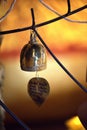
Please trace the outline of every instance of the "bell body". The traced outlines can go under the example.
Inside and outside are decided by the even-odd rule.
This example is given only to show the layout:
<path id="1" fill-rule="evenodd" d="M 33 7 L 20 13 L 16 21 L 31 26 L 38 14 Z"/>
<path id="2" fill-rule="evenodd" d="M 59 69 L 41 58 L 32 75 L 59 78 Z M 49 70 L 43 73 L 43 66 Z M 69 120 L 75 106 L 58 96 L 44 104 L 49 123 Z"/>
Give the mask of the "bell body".
<path id="1" fill-rule="evenodd" d="M 38 71 L 42 70 L 46 68 L 46 53 L 44 47 L 40 44 L 36 42 L 32 43 L 29 43 L 24 46 L 21 52 L 20 59 L 21 69 L 25 71 Z"/>

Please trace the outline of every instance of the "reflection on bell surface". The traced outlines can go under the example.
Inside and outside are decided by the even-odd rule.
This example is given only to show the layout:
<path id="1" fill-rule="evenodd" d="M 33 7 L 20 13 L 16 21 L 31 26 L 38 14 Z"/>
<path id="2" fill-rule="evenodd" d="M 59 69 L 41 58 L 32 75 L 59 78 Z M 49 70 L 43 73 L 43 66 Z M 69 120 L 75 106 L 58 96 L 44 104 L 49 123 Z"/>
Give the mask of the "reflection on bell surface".
<path id="1" fill-rule="evenodd" d="M 41 44 L 37 42 L 36 37 L 35 31 L 34 33 L 33 30 L 30 36 L 30 40 L 29 43 L 24 46 L 21 52 L 20 57 L 20 65 L 22 70 L 27 71 L 38 71 L 42 70 L 46 68 L 46 55 L 45 48 Z"/>

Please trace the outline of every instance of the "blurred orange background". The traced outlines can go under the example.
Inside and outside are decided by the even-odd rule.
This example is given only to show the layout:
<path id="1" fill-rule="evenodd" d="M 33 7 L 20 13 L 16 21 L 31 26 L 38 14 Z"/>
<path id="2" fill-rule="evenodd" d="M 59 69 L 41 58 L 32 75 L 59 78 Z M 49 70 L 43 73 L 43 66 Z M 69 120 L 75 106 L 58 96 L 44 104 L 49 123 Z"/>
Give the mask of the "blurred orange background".
<path id="1" fill-rule="evenodd" d="M 5 102 L 21 119 L 30 121 L 35 120 L 65 119 L 74 115 L 75 115 L 80 104 L 86 100 L 87 100 L 87 96 L 70 78 L 61 68 L 48 53 L 47 59 L 47 69 L 39 72 L 39 76 L 43 77 L 47 79 L 50 85 L 50 93 L 45 103 L 39 108 L 36 105 L 28 94 L 27 89 L 27 84 L 30 79 L 35 76 L 35 72 L 25 72 L 20 69 L 20 54 L 21 50 L 26 43 L 28 43 L 30 34 L 30 30 L 6 35 L 3 35 L 3 39 L 1 48 L 0 53 L 0 61 L 4 64 L 5 68 L 5 72 L 4 93 L 4 98 Z M 69 22 L 63 19 L 55 22 L 39 28 L 37 30 L 41 36 L 48 46 L 56 56 L 73 75 L 85 86 L 87 86 L 86 79 L 87 54 L 87 25 L 79 23 Z M 13 9 L 4 21 L 0 23 L 1 29 L 2 31 L 26 27 L 32 25 L 31 8 L 34 8 L 35 18 L 36 24 L 52 19 L 58 16 L 46 8 L 37 0 L 32 0 L 32 2 L 29 0 L 18 0 L 15 5 Z M 67 4 L 66 0 L 62 1 L 58 0 L 50 1 L 46 0 L 44 1 L 57 11 L 62 14 L 66 13 L 67 9 Z M 87 11 L 86 9 L 76 14 L 67 17 L 73 20 L 87 20 Z M 87 4 L 87 0 L 78 0 L 80 1 L 75 0 L 75 1 L 71 0 L 71 9 L 73 10 Z M 9 2 L 5 3 L 2 9 L 2 13 L 0 15 L 2 16 L 9 7 L 12 1 L 13 0 L 9 0 Z M 7 115 L 7 119 L 11 121 Z"/>

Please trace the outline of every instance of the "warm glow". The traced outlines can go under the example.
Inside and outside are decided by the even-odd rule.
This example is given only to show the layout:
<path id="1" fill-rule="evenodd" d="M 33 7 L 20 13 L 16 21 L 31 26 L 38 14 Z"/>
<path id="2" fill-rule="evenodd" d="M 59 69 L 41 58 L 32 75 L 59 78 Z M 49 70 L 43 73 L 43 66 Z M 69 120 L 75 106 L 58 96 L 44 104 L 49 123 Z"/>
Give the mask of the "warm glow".
<path id="1" fill-rule="evenodd" d="M 87 94 L 83 93 L 83 92 L 78 86 L 63 70 L 47 52 L 47 68 L 43 71 L 39 71 L 39 77 L 43 77 L 49 82 L 50 86 L 50 93 L 45 103 L 39 108 L 36 105 L 31 99 L 28 94 L 27 89 L 27 85 L 30 79 L 36 76 L 34 72 L 26 72 L 21 70 L 20 65 L 20 53 L 23 46 L 29 42 L 30 38 L 30 30 L 22 32 L 16 33 L 3 36 L 3 40 L 0 52 L 0 61 L 2 61 L 5 67 L 5 71 L 4 94 L 4 99 L 8 106 L 11 106 L 12 110 L 20 115 L 21 119 L 30 121 L 30 119 L 34 120 L 43 119 L 45 122 L 45 119 L 51 119 L 49 120 L 59 119 L 59 120 L 75 113 L 76 113 L 77 107 L 85 100 L 87 100 Z M 87 24 L 81 24 L 69 22 L 63 19 L 61 20 L 42 27 L 37 28 L 37 30 L 45 42 L 52 51 L 65 67 L 85 86 L 87 86 L 85 79 L 85 75 L 87 63 Z M 47 9 L 37 0 L 25 0 L 15 0 L 17 1 L 13 9 L 9 14 L 4 21 L 0 23 L 1 28 L 4 32 L 4 30 L 10 30 L 14 29 L 27 27 L 32 25 L 31 8 L 35 9 L 34 10 L 35 16 L 35 20 L 36 24 L 38 24 L 52 19 L 58 17 L 58 16 Z M 56 10 L 62 14 L 66 13 L 67 7 L 66 0 L 52 0 L 54 1 L 47 0 L 43 0 L 46 2 Z M 78 121 L 77 118 L 73 118 L 76 120 L 72 123 L 71 119 L 67 125 L 69 130 L 73 129 L 74 130 L 82 130 L 84 129 Z M 69 17 L 76 20 L 87 20 L 87 9 L 79 13 Z M 87 0 L 71 0 L 72 10 L 87 4 Z M 5 2 L 3 9 L 7 9 Z M 13 0 L 7 0 L 8 4 L 12 1 Z M 3 11 L 0 14 L 2 16 Z M 0 10 L 2 10 L 1 7 L 0 5 Z"/>
<path id="2" fill-rule="evenodd" d="M 73 117 L 70 119 L 66 121 L 66 125 L 68 128 L 68 130 L 85 130 L 85 129 L 81 123 L 78 117 L 79 116 L 74 116 L 76 117 Z"/>
<path id="3" fill-rule="evenodd" d="M 86 36 L 87 32 L 86 33 L 87 28 L 86 24 L 81 24 L 69 22 L 65 20 L 62 19 L 62 20 L 55 22 L 46 26 L 40 27 L 38 30 L 40 34 L 49 47 L 57 53 L 68 51 L 71 51 L 76 52 L 80 50 L 80 51 L 84 51 L 84 48 L 86 51 L 87 45 L 87 40 Z M 25 2 L 25 4 L 23 0 L 20 1 L 20 0 L 16 2 L 16 3 L 13 10 L 12 10 L 8 16 L 2 23 L 2 30 L 6 30 L 11 29 L 20 28 L 28 26 L 31 26 L 31 21 L 32 21 L 31 16 L 31 12 L 30 10 L 32 6 L 35 12 L 36 24 L 38 24 L 42 22 L 47 21 L 56 17 L 58 16 L 56 15 L 44 7 L 39 1 L 33 0 L 32 2 L 27 0 Z M 7 50 L 8 52 L 13 51 L 18 52 L 22 48 L 24 44 L 26 44 L 29 40 L 30 31 L 27 31 L 23 32 L 10 35 L 5 35 L 3 40 L 2 51 L 4 54 Z M 50 2 L 46 0 L 44 1 L 51 6 L 56 10 L 62 14 L 66 13 L 67 7 L 66 1 L 63 2 L 59 1 L 59 2 L 55 0 L 51 2 Z M 85 16 L 86 16 L 86 10 L 82 11 L 81 12 L 71 16 L 69 18 L 77 20 L 87 20 Z M 81 6 L 85 5 L 85 1 L 76 1 L 75 0 L 76 4 L 72 1 L 71 0 L 72 9 L 75 9 Z M 5 10 L 6 3 L 4 3 L 3 7 Z M 8 4 L 8 8 L 9 6 L 11 4 Z M 12 0 L 10 0 L 11 3 Z M 1 5 L 0 9 L 2 7 Z M 9 3 L 8 1 L 7 3 Z"/>

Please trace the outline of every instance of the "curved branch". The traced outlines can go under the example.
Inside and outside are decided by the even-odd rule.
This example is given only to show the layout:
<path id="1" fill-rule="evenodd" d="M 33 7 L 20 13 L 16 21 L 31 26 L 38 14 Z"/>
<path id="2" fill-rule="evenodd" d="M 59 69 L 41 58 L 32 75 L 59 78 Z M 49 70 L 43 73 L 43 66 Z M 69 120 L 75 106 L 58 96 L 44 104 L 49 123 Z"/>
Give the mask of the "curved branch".
<path id="1" fill-rule="evenodd" d="M 36 30 L 34 30 L 39 39 L 45 47 L 47 50 L 51 55 L 54 59 L 59 65 L 67 74 L 79 87 L 83 90 L 85 90 L 83 91 L 87 93 L 87 88 L 85 87 L 73 76 L 65 67 L 56 57 L 45 43 L 39 34 Z"/>
<path id="2" fill-rule="evenodd" d="M 16 121 L 26 130 L 31 130 L 28 126 L 17 117 L 5 104 L 0 100 L 0 104 L 7 113 Z"/>
<path id="3" fill-rule="evenodd" d="M 13 2 L 12 2 L 10 7 L 5 14 L 5 15 L 0 18 L 0 22 L 2 22 L 7 16 L 11 11 L 13 8 L 16 1 L 17 0 L 13 0 Z"/>
<path id="4" fill-rule="evenodd" d="M 36 34 L 39 39 L 47 50 L 54 59 L 59 65 L 67 74 L 80 88 L 86 92 L 87 92 L 87 88 L 85 87 L 73 76 L 65 67 L 57 58 L 52 52 L 48 46 L 46 44 L 39 34 L 36 30 L 34 24 L 35 24 L 35 20 L 34 13 L 33 9 L 31 9 L 32 21 L 32 29 Z"/>
<path id="5" fill-rule="evenodd" d="M 56 11 L 48 5 L 42 0 L 39 0 L 41 3 L 42 4 L 48 9 L 59 16 L 63 16 L 61 14 Z M 81 23 L 86 23 L 87 25 L 87 21 L 74 20 L 72 20 L 68 18 L 64 17 L 64 19 L 70 22 Z M 67 0 L 68 9 L 67 14 L 71 13 L 71 11 L 70 0 Z"/>
<path id="6" fill-rule="evenodd" d="M 48 24 L 52 23 L 65 18 L 71 15 L 83 10 L 87 8 L 87 5 L 83 6 L 73 11 L 68 14 L 65 14 L 61 16 L 48 21 L 40 23 L 40 24 L 35 25 L 35 29 L 36 28 L 47 25 Z M 9 34 L 14 33 L 25 31 L 31 29 L 33 29 L 32 26 L 28 26 L 30 27 L 26 27 L 18 29 L 9 30 L 5 31 L 1 31 L 0 34 L 1 35 Z"/>

